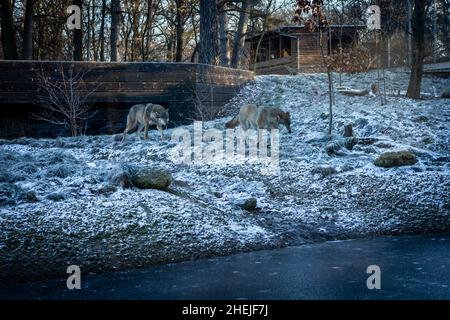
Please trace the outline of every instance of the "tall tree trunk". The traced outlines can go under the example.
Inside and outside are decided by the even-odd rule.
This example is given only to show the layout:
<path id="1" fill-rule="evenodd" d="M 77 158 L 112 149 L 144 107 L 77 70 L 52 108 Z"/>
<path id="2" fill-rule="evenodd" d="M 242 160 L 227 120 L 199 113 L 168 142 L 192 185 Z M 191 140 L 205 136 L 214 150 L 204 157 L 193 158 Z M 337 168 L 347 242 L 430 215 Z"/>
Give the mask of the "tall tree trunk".
<path id="1" fill-rule="evenodd" d="M 133 0 L 132 5 L 132 29 L 133 33 L 132 38 L 131 57 L 131 61 L 137 61 L 138 59 L 138 50 L 139 50 L 141 46 L 139 42 L 141 38 L 139 34 L 139 20 L 140 22 L 139 0 Z"/>
<path id="2" fill-rule="evenodd" d="M 25 11 L 23 35 L 22 58 L 25 60 L 33 60 L 33 20 L 34 10 L 33 5 L 35 0 L 26 0 Z"/>
<path id="3" fill-rule="evenodd" d="M 83 46 L 82 48 L 83 39 L 82 28 L 78 29 L 74 29 L 74 34 L 73 43 L 74 47 L 73 52 L 73 60 L 76 61 L 82 61 L 82 56 Z M 83 3 L 83 0 L 73 0 L 73 5 L 80 7 L 81 11 L 80 10 L 82 16 L 83 11 L 82 7 Z M 81 16 L 81 21 L 83 21 L 82 17 Z"/>
<path id="4" fill-rule="evenodd" d="M 5 59 L 10 60 L 17 60 L 18 56 L 16 42 L 16 32 L 13 17 L 13 9 L 12 0 L 2 0 L 1 5 L 1 35 L 1 39 L 4 56 Z"/>
<path id="5" fill-rule="evenodd" d="M 105 30 L 106 8 L 106 0 L 102 0 L 102 11 L 101 16 L 100 35 L 100 59 L 101 61 L 105 61 L 105 34 L 104 36 Z"/>
<path id="6" fill-rule="evenodd" d="M 245 44 L 245 35 L 247 31 L 248 22 L 249 14 L 248 12 L 250 8 L 250 1 L 243 1 L 241 10 L 239 18 L 238 26 L 234 40 L 233 47 L 233 51 L 231 61 L 231 67 L 238 68 L 241 59 L 241 55 Z"/>
<path id="7" fill-rule="evenodd" d="M 230 56 L 229 39 L 227 31 L 228 29 L 228 23 L 227 8 L 228 8 L 226 3 L 220 8 L 219 20 L 219 37 L 220 59 L 220 65 L 225 67 L 229 66 L 230 60 Z"/>
<path id="8" fill-rule="evenodd" d="M 141 45 L 142 57 L 143 61 L 147 61 L 149 52 L 149 44 L 152 43 L 152 30 L 155 13 L 154 15 L 153 10 L 153 0 L 147 0 L 147 7 L 146 18 L 143 33 L 142 31 Z"/>
<path id="9" fill-rule="evenodd" d="M 143 61 L 147 61 L 149 52 L 149 44 L 152 43 L 152 30 L 155 13 L 154 15 L 153 10 L 153 0 L 147 0 L 147 5 L 146 20 L 142 34 L 141 45 L 142 57 Z"/>
<path id="10" fill-rule="evenodd" d="M 212 65 L 217 64 L 218 60 L 218 34 L 217 29 L 218 25 L 217 20 L 217 9 L 216 0 L 200 0 L 200 31 L 199 54 L 199 63 L 211 64 Z"/>
<path id="11" fill-rule="evenodd" d="M 197 22 L 197 25 L 195 21 L 196 14 L 191 5 L 189 16 L 190 14 L 191 25 L 192 23 L 193 28 L 192 28 L 194 36 L 193 36 L 195 44 L 194 49 L 191 55 L 190 62 L 193 63 L 197 61 L 198 62 L 199 39 L 198 33 L 200 33 L 198 31 L 199 27 Z"/>
<path id="12" fill-rule="evenodd" d="M 171 31 L 171 35 L 170 33 L 167 40 L 167 48 L 166 61 L 172 62 L 174 59 L 174 51 L 175 41 L 173 33 Z"/>
<path id="13" fill-rule="evenodd" d="M 442 32 L 442 41 L 445 47 L 445 54 L 449 54 L 450 52 L 450 39 L 448 30 L 449 28 L 450 21 L 448 13 L 450 8 L 450 1 L 448 0 L 441 0 L 442 14 L 442 20 L 441 24 Z"/>
<path id="14" fill-rule="evenodd" d="M 415 99 L 420 99 L 421 84 L 423 72 L 423 62 L 425 50 L 425 20 L 426 16 L 425 11 L 425 0 L 415 0 L 415 3 L 412 18 L 413 49 L 412 52 L 412 62 L 410 79 L 408 88 L 407 93 L 407 97 Z"/>
<path id="15" fill-rule="evenodd" d="M 121 53 L 122 45 L 122 41 L 120 33 L 122 29 L 123 19 L 121 8 L 121 0 L 112 0 L 111 17 L 111 61 L 122 61 L 122 51 Z"/>
<path id="16" fill-rule="evenodd" d="M 176 31 L 176 48 L 175 61 L 180 62 L 183 60 L 184 41 L 183 36 L 184 38 L 184 25 L 185 9 L 186 11 L 185 5 L 185 1 L 183 0 L 177 0 L 176 3 L 176 27 L 175 25 Z"/>
<path id="17" fill-rule="evenodd" d="M 91 31 L 92 27 L 91 22 L 91 7 L 93 7 L 92 0 L 88 0 L 87 11 L 87 30 L 86 49 L 86 61 L 90 61 L 91 57 L 91 43 L 93 44 L 95 41 L 95 39 L 92 39 L 91 36 Z M 92 19 L 96 20 L 95 19 L 95 16 L 93 14 Z"/>

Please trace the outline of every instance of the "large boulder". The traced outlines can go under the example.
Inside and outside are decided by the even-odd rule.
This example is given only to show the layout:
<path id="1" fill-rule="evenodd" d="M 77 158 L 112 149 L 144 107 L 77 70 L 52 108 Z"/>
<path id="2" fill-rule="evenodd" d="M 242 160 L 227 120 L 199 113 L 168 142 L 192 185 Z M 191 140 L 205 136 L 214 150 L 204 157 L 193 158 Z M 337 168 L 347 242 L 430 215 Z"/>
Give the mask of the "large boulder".
<path id="1" fill-rule="evenodd" d="M 377 159 L 375 159 L 374 164 L 377 166 L 386 168 L 402 166 L 409 165 L 414 165 L 417 161 L 416 156 L 410 151 L 403 150 L 405 151 L 386 152 L 379 155 Z"/>
<path id="2" fill-rule="evenodd" d="M 170 172 L 164 169 L 159 168 L 145 167 L 132 167 L 129 171 L 131 177 L 131 181 L 134 186 L 141 189 L 150 189 L 167 190 L 172 182 L 172 176 Z"/>

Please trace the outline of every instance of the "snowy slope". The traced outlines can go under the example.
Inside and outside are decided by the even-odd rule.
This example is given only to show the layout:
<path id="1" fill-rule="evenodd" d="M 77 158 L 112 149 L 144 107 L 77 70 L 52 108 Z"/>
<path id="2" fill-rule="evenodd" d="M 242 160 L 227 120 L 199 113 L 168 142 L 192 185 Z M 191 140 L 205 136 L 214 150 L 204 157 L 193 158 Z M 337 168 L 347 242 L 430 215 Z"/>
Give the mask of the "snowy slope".
<path id="1" fill-rule="evenodd" d="M 381 105 L 379 96 L 351 97 L 335 94 L 334 141 L 340 141 L 344 124 L 352 123 L 357 138 L 373 138 L 374 143 L 358 144 L 351 150 L 342 147 L 336 155 L 327 155 L 327 112 L 328 108 L 326 74 L 307 74 L 299 76 L 263 76 L 246 86 L 226 108 L 225 113 L 231 115 L 241 106 L 249 102 L 280 107 L 291 112 L 293 119 L 291 136 L 282 127 L 280 146 L 280 176 L 261 175 L 261 165 L 253 163 L 237 164 L 175 164 L 171 154 L 175 142 L 159 140 L 155 130 L 148 141 L 136 141 L 132 134 L 123 145 L 118 136 L 102 136 L 49 139 L 19 139 L 0 142 L 0 278 L 41 276 L 46 274 L 64 276 L 66 264 L 78 264 L 85 270 L 96 272 L 166 262 L 316 241 L 375 235 L 450 230 L 450 101 L 441 99 L 414 101 L 401 97 L 389 96 L 387 105 Z M 175 179 L 171 192 L 122 188 L 116 179 L 128 164 L 163 167 L 171 171 Z M 413 166 L 387 169 L 374 166 L 373 161 L 380 153 L 393 150 L 411 150 L 418 157 L 418 163 Z M 343 85 L 358 89 L 367 89 L 376 79 L 376 73 L 343 76 Z M 407 73 L 387 73 L 387 88 L 393 92 L 406 89 Z M 422 90 L 430 93 L 448 90 L 450 80 L 426 77 Z M 256 197 L 260 211 L 250 214 L 235 205 L 248 197 Z M 205 124 L 206 128 L 223 128 L 229 116 Z"/>

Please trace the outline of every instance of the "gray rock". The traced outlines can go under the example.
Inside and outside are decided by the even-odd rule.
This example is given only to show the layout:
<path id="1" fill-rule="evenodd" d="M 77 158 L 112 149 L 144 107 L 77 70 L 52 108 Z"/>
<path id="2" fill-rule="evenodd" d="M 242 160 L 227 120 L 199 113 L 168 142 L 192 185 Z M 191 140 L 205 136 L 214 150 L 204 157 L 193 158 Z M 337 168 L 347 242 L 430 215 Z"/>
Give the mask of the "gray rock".
<path id="1" fill-rule="evenodd" d="M 314 168 L 312 171 L 312 173 L 317 174 L 319 174 L 323 177 L 329 176 L 337 173 L 337 171 L 334 167 L 326 166 L 321 166 Z"/>
<path id="2" fill-rule="evenodd" d="M 171 173 L 164 169 L 159 168 L 139 167 L 130 168 L 130 172 L 131 180 L 132 184 L 138 188 L 143 189 L 150 189 L 167 190 L 171 183 L 173 179 Z"/>
<path id="3" fill-rule="evenodd" d="M 113 137 L 113 141 L 116 142 L 121 142 L 123 138 L 123 134 L 115 134 Z"/>
<path id="4" fill-rule="evenodd" d="M 65 200 L 65 195 L 62 193 L 58 192 L 54 192 L 49 194 L 45 197 L 48 199 L 54 201 L 60 201 Z"/>
<path id="5" fill-rule="evenodd" d="M 223 196 L 224 195 L 220 192 L 214 191 L 213 194 L 216 198 L 222 198 Z"/>
<path id="6" fill-rule="evenodd" d="M 93 192 L 93 193 L 101 195 L 108 195 L 117 191 L 117 187 L 110 184 L 101 184 L 96 190 L 92 190 Z"/>
<path id="7" fill-rule="evenodd" d="M 32 202 L 30 203 L 38 202 L 39 200 L 37 197 L 36 193 L 33 191 L 24 191 L 21 196 L 22 199 L 26 202 Z"/>
<path id="8" fill-rule="evenodd" d="M 417 161 L 416 156 L 411 151 L 403 150 L 405 151 L 387 152 L 383 153 L 379 155 L 377 159 L 375 159 L 374 163 L 376 166 L 388 168 L 409 165 L 414 165 Z"/>
<path id="9" fill-rule="evenodd" d="M 118 168 L 117 171 L 115 168 L 113 172 L 109 174 L 108 179 L 110 185 L 114 187 L 120 187 L 125 189 L 127 188 L 131 188 L 133 185 L 130 173 L 122 168 Z"/>
<path id="10" fill-rule="evenodd" d="M 256 209 L 257 203 L 257 199 L 255 198 L 250 198 L 246 200 L 243 203 L 239 204 L 238 205 L 238 206 L 247 211 L 255 211 Z"/>

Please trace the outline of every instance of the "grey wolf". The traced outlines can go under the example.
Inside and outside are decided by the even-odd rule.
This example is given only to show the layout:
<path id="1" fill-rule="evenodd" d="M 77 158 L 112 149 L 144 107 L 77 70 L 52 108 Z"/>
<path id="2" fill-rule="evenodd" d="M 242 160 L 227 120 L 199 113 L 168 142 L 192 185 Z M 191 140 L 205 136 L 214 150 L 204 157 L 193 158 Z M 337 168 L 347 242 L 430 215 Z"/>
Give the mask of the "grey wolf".
<path id="1" fill-rule="evenodd" d="M 290 134 L 291 132 L 291 121 L 289 112 L 285 112 L 278 108 L 270 107 L 258 107 L 253 104 L 242 106 L 237 116 L 236 116 L 230 121 L 225 124 L 226 128 L 234 128 L 240 125 L 243 130 L 246 131 L 249 129 L 265 129 L 269 130 L 274 129 L 278 129 L 280 123 L 284 125 L 287 129 Z"/>
<path id="2" fill-rule="evenodd" d="M 169 122 L 169 114 L 167 110 L 162 106 L 157 104 L 148 103 L 146 104 L 138 104 L 131 107 L 128 114 L 127 119 L 127 125 L 124 131 L 123 137 L 122 141 L 124 141 L 128 132 L 132 130 L 137 126 L 138 128 L 136 132 L 139 139 L 143 128 L 144 130 L 144 135 L 146 140 L 148 137 L 148 130 L 150 125 L 156 125 L 157 128 L 161 136 L 161 139 L 164 139 L 163 130 L 163 126 L 167 126 Z"/>

